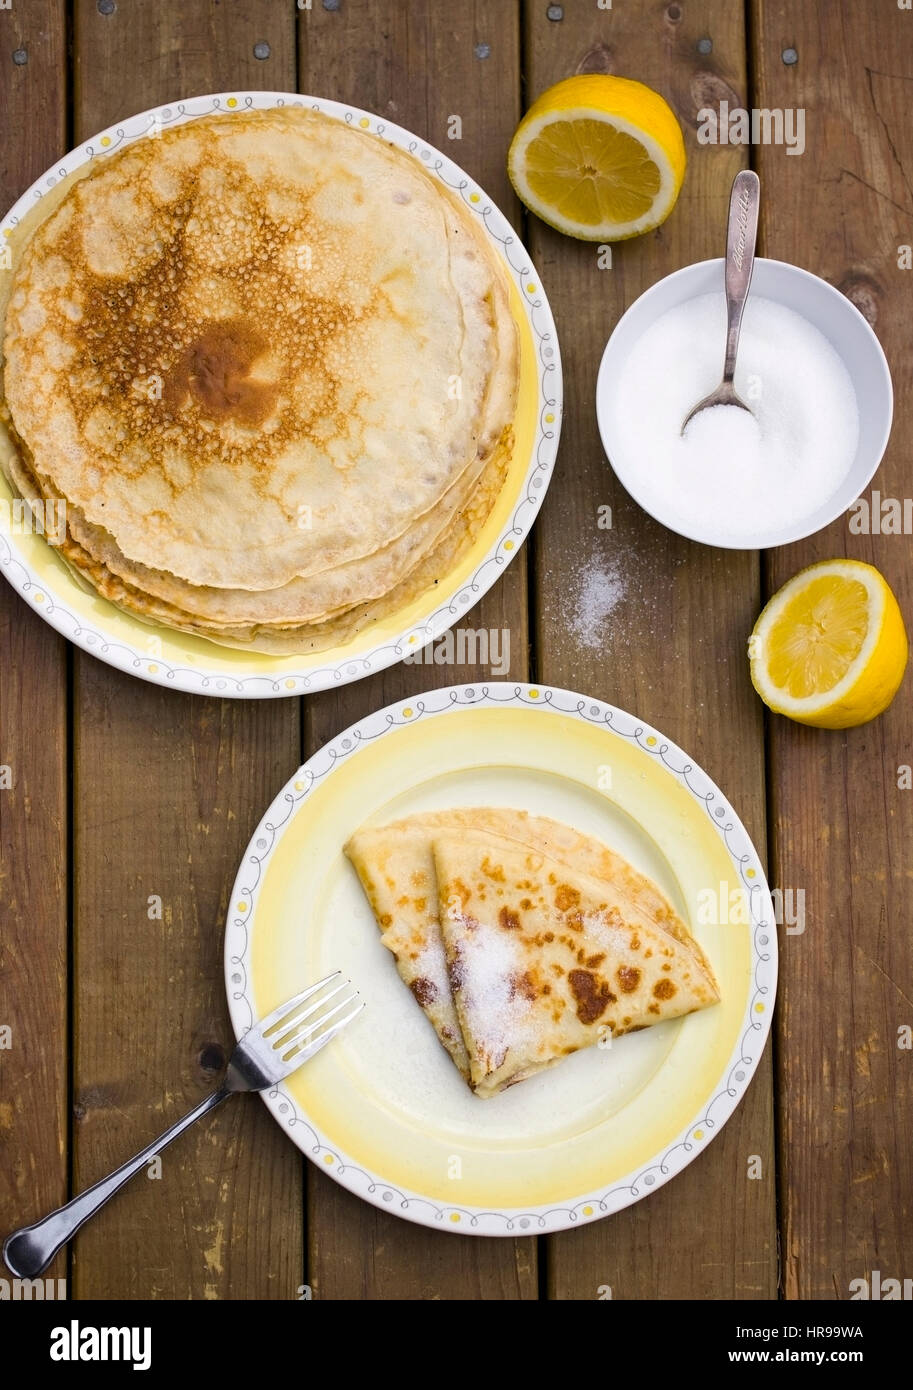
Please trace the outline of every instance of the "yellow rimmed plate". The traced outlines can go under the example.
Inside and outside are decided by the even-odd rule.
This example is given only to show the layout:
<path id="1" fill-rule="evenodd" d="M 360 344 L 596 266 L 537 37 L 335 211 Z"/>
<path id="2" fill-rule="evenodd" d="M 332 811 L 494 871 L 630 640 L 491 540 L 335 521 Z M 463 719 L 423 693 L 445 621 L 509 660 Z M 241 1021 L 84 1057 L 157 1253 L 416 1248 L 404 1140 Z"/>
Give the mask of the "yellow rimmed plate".
<path id="1" fill-rule="evenodd" d="M 367 1000 L 362 1014 L 328 1048 L 264 1098 L 276 1119 L 310 1158 L 357 1195 L 408 1220 L 486 1236 L 561 1230 L 608 1214 L 650 1194 L 700 1154 L 736 1107 L 764 1050 L 775 995 L 777 947 L 772 903 L 758 855 L 725 796 L 680 748 L 633 717 L 594 699 L 553 688 L 494 683 L 433 691 L 376 712 L 328 743 L 285 785 L 254 834 L 236 879 L 226 927 L 225 972 L 231 1018 L 237 1035 L 296 990 L 338 968 L 347 973 Z M 458 805 L 503 805 L 553 817 L 600 838 L 656 881 L 671 899 L 712 961 L 723 995 L 719 1006 L 584 1051 L 490 1100 L 479 1100 L 466 1087 L 400 978 L 342 846 L 358 825 Z"/>
<path id="2" fill-rule="evenodd" d="M 336 102 L 290 93 L 260 91 L 212 94 L 153 108 L 110 128 L 77 147 L 37 181 L 0 222 L 0 277 L 10 273 L 9 244 L 40 204 L 61 199 L 68 184 L 91 164 L 132 142 L 207 114 L 304 105 L 400 147 L 445 185 L 476 216 L 507 270 L 514 316 L 520 334 L 520 377 L 514 447 L 506 481 L 488 521 L 463 559 L 432 589 L 336 648 L 309 656 L 280 657 L 237 650 L 138 620 L 80 585 L 44 538 L 17 519 L 10 490 L 0 473 L 0 571 L 33 609 L 71 641 L 115 667 L 159 685 L 188 691 L 244 698 L 284 697 L 341 685 L 390 666 L 439 637 L 487 592 L 519 549 L 537 514 L 552 474 L 560 429 L 562 394 L 560 358 L 553 317 L 530 258 L 505 217 L 473 179 L 443 153 L 415 135 L 368 112 Z"/>

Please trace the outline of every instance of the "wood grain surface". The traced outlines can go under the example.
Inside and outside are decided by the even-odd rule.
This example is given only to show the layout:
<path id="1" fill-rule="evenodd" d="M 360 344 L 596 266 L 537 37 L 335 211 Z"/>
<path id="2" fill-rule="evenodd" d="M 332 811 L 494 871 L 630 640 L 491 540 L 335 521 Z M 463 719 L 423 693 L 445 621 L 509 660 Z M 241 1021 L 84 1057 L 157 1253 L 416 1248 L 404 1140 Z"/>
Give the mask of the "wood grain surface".
<path id="1" fill-rule="evenodd" d="M 848 553 L 878 565 L 913 615 L 909 536 L 853 534 L 844 520 L 802 544 L 766 554 L 714 551 L 679 539 L 650 520 L 626 495 L 606 462 L 596 430 L 594 388 L 600 353 L 621 312 L 649 285 L 682 265 L 721 253 L 731 177 L 749 161 L 762 176 L 762 253 L 804 266 L 838 285 L 873 323 L 892 363 L 897 409 L 892 442 L 876 484 L 883 496 L 910 495 L 913 372 L 909 334 L 913 272 L 899 268 L 899 248 L 913 242 L 913 15 L 890 3 L 790 0 L 628 0 L 605 9 L 592 1 L 314 0 L 310 8 L 266 0 L 17 0 L 0 14 L 0 101 L 9 129 L 0 144 L 0 188 L 8 204 L 69 145 L 145 107 L 200 92 L 265 88 L 311 93 L 372 109 L 442 148 L 482 184 L 526 240 L 557 319 L 567 397 L 558 470 L 531 540 L 496 586 L 459 624 L 510 634 L 510 676 L 578 689 L 640 715 L 685 748 L 725 790 L 770 866 L 772 886 L 805 895 L 805 932 L 782 931 L 776 1035 L 743 1102 L 709 1150 L 663 1189 L 608 1220 L 546 1239 L 486 1240 L 418 1228 L 359 1201 L 306 1162 L 253 1097 L 227 1104 L 162 1155 L 161 1177 L 139 1178 L 77 1239 L 71 1258 L 71 1295 L 81 1298 L 296 1299 L 307 1282 L 318 1300 L 475 1300 L 613 1299 L 848 1298 L 852 1278 L 909 1276 L 913 1226 L 913 1054 L 898 1047 L 899 1029 L 913 1023 L 913 946 L 909 929 L 913 793 L 898 786 L 899 769 L 913 762 L 910 680 L 882 720 L 846 734 L 804 729 L 764 713 L 750 686 L 744 645 L 763 600 L 805 563 Z M 220 967 L 225 906 L 240 856 L 262 811 L 302 759 L 369 710 L 438 685 L 490 678 L 491 667 L 409 664 L 303 701 L 221 702 L 153 688 L 73 651 L 6 586 L 0 586 L 0 767 L 11 767 L 13 787 L 0 790 L 0 1023 L 12 1026 L 12 1048 L 0 1051 L 0 1235 L 96 1179 L 201 1098 L 217 1077 L 231 1036 Z M 690 165 L 677 209 L 660 231 L 612 248 L 611 267 L 600 268 L 599 247 L 562 238 L 519 207 L 506 180 L 505 153 L 521 112 L 548 84 L 578 71 L 637 76 L 666 95 L 684 127 Z M 705 146 L 696 142 L 697 111 L 720 103 L 805 111 L 807 150 Z"/>
<path id="2" fill-rule="evenodd" d="M 25 1224 L 66 1198 L 68 1179 L 68 939 L 67 646 L 4 582 L 0 587 L 0 770 L 0 783 L 0 830 L 0 1027 L 11 1030 L 0 1054 L 0 1227 Z M 0 111 L 16 113 L 17 131 L 0 139 L 0 197 L 5 210 L 44 172 L 66 145 L 67 119 L 66 23 L 63 0 L 37 0 L 29 13 L 0 11 Z M 47 1272 L 50 1279 L 66 1278 L 68 1257 L 62 1253 Z M 6 541 L 0 536 L 0 560 L 6 553 Z"/>
<path id="3" fill-rule="evenodd" d="M 909 1276 L 913 1244 L 913 1072 L 910 1051 L 899 1048 L 899 1029 L 913 1025 L 913 936 L 910 932 L 913 855 L 913 791 L 898 788 L 898 768 L 913 763 L 913 710 L 909 675 L 888 712 L 872 724 L 845 732 L 817 731 L 772 718 L 770 729 L 771 835 L 775 881 L 794 895 L 805 893 L 806 930 L 781 938 L 782 970 L 777 1015 L 783 1282 L 788 1298 L 848 1298 L 851 1281 L 880 1271 L 882 1278 Z M 785 158 L 783 148 L 762 147 L 757 164 L 764 191 L 763 248 L 769 256 L 796 262 L 830 281 L 848 295 L 876 329 L 892 368 L 896 414 L 889 450 L 873 485 L 884 497 L 909 498 L 913 481 L 909 440 L 913 431 L 913 369 L 910 348 L 913 271 L 898 268 L 899 250 L 913 242 L 913 14 L 894 5 L 854 5 L 845 0 L 819 8 L 760 0 L 754 11 L 754 64 L 763 106 L 806 109 L 806 152 Z M 910 536 L 854 534 L 844 519 L 804 542 L 768 554 L 768 592 L 808 563 L 846 555 L 875 564 L 892 584 L 910 628 L 913 603 Z M 794 49 L 798 62 L 781 61 L 786 48 Z"/>

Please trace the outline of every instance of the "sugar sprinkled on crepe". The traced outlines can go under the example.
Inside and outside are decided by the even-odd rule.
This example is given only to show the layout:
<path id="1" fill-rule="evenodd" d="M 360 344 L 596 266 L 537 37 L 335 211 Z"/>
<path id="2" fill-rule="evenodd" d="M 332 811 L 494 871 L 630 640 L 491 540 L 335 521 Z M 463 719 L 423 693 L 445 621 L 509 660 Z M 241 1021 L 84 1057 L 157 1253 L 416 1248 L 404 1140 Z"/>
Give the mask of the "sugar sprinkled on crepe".
<path id="1" fill-rule="evenodd" d="M 466 1017 L 476 1048 L 488 1071 L 495 1072 L 503 1064 L 509 1045 L 534 1046 L 537 1041 L 536 1032 L 539 1021 L 532 1007 L 537 991 L 527 970 L 521 943 L 499 928 L 463 915 L 457 899 L 442 910 L 452 928 L 453 950 L 449 966 L 449 979 L 454 998 L 460 997 L 460 1012 Z"/>
<path id="2" fill-rule="evenodd" d="M 610 1033 L 615 1037 L 718 1003 L 716 981 L 698 950 L 631 910 L 611 884 L 592 879 L 543 854 L 515 843 L 468 836 L 438 835 L 432 842 L 440 902 L 440 917 L 455 1004 L 469 1059 L 470 1083 L 480 1097 L 491 1096 Z"/>

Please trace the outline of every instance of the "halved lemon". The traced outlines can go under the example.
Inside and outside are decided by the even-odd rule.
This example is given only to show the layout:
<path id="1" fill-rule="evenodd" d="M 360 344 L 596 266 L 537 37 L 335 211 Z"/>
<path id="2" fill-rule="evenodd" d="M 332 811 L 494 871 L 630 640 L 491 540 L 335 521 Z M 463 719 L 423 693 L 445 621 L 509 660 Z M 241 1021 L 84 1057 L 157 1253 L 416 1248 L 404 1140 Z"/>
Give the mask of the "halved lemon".
<path id="1" fill-rule="evenodd" d="M 571 77 L 549 88 L 527 112 L 516 131 L 508 156 L 508 174 L 519 197 L 539 217 L 562 232 L 581 239 L 608 242 L 629 238 L 657 227 L 672 211 L 684 177 L 686 158 L 681 126 L 668 104 L 658 93 L 640 82 L 601 73 Z"/>
<path id="2" fill-rule="evenodd" d="M 852 727 L 869 721 L 887 709 L 899 687 L 907 664 L 908 644 L 903 619 L 893 592 L 877 568 L 856 560 L 831 560 L 803 569 L 773 596 L 760 615 L 749 642 L 752 681 L 760 697 L 773 710 L 801 723 L 828 728 Z"/>

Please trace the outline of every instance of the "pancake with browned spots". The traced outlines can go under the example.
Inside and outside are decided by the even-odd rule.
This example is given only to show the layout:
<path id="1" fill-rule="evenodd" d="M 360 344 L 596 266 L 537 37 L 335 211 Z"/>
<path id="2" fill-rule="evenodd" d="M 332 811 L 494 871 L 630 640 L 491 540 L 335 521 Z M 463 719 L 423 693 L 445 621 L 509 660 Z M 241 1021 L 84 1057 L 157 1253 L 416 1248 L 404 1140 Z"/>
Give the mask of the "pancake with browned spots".
<path id="1" fill-rule="evenodd" d="M 441 925 L 451 989 L 469 1062 L 471 1086 L 478 1096 L 487 1098 L 586 1047 L 693 1012 L 719 1002 L 718 987 L 700 952 L 635 913 L 609 883 L 588 877 L 533 849 L 481 835 L 439 836 L 432 841 Z"/>
<path id="2" fill-rule="evenodd" d="M 256 646 L 259 636 L 305 644 L 323 624 L 350 630 L 367 610 L 373 615 L 438 553 L 452 560 L 451 529 L 468 546 L 497 497 L 495 456 L 509 454 L 518 369 L 517 331 L 511 315 L 505 272 L 473 213 L 400 149 L 310 110 L 285 108 L 195 120 L 107 157 L 53 200 L 19 245 L 4 326 L 3 413 L 8 429 L 0 458 L 8 477 L 27 472 L 39 496 L 64 498 L 69 506 L 68 561 L 105 595 L 156 621 Z"/>

